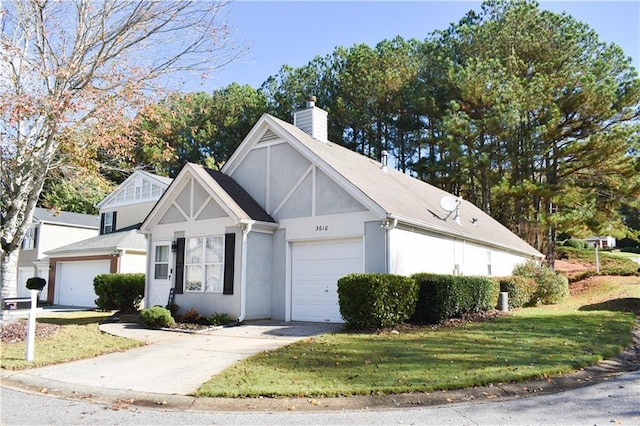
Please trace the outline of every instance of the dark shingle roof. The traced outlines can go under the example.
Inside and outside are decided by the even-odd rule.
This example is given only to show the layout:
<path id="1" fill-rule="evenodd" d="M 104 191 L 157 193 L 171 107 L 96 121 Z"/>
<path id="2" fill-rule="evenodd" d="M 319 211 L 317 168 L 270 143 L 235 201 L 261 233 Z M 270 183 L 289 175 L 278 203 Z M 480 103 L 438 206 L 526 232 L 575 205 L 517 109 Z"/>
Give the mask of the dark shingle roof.
<path id="1" fill-rule="evenodd" d="M 229 176 L 226 175 L 221 172 L 206 168 L 203 168 L 238 205 L 252 220 L 266 222 L 277 222 L 237 183 Z"/>

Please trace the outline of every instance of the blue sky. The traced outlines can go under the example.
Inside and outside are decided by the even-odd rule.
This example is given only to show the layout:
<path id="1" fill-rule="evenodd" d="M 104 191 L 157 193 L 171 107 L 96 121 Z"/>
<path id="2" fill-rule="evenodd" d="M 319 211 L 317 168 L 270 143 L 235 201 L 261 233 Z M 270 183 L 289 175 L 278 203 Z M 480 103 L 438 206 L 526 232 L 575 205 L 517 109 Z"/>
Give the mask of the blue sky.
<path id="1" fill-rule="evenodd" d="M 296 67 L 303 66 L 316 56 L 330 54 L 336 46 L 350 46 L 357 43 L 365 43 L 373 46 L 383 39 L 390 39 L 398 35 L 406 39 L 415 38 L 422 40 L 435 30 L 446 29 L 450 23 L 459 21 L 470 9 L 480 10 L 481 1 L 414 1 L 406 2 L 376 1 L 249 1 L 237 0 L 226 8 L 227 22 L 233 27 L 235 42 L 247 44 L 250 49 L 244 57 L 211 75 L 204 81 L 194 81 L 185 89 L 189 91 L 199 90 L 210 92 L 234 82 L 258 87 L 271 75 L 276 74 L 282 65 L 287 64 Z M 557 12 L 565 11 L 578 20 L 586 23 L 599 34 L 601 41 L 617 43 L 633 61 L 634 66 L 640 70 L 640 1 L 634 0 L 620 1 L 550 1 L 540 1 L 541 8 Z"/>

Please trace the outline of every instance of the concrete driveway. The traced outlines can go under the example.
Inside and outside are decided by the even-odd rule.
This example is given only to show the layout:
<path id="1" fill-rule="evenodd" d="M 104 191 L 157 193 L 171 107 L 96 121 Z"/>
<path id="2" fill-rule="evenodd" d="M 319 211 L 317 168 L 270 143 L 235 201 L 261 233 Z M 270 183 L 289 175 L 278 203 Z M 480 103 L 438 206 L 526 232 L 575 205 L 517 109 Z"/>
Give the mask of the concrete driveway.
<path id="1" fill-rule="evenodd" d="M 263 321 L 254 321 L 238 326 L 221 328 L 201 334 L 191 334 L 168 331 L 146 329 L 135 323 L 113 323 L 103 324 L 99 327 L 107 333 L 144 341 L 147 345 L 129 350 L 62 364 L 8 373 L 3 377 L 28 385 L 37 386 L 74 388 L 78 393 L 91 393 L 94 388 L 163 394 L 184 395 L 193 394 L 202 384 L 221 371 L 238 361 L 260 352 L 275 349 L 314 335 L 333 332 L 341 328 L 341 324 L 329 324 Z"/>

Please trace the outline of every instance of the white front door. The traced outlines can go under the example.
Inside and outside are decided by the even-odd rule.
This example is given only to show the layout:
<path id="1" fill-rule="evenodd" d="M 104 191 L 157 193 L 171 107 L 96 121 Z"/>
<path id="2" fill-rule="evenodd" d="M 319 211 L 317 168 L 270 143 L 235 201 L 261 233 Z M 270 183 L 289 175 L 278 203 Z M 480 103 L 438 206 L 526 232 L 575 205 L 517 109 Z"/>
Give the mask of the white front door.
<path id="1" fill-rule="evenodd" d="M 291 263 L 292 269 L 291 319 L 295 321 L 324 322 L 343 322 L 340 310 L 337 289 L 337 283 L 338 279 L 350 273 L 363 272 L 363 244 L 361 238 L 351 239 L 294 243 L 292 247 Z"/>
<path id="2" fill-rule="evenodd" d="M 170 290 L 172 286 L 172 264 L 171 241 L 163 241 L 161 242 L 154 242 L 152 251 L 149 255 L 151 259 L 152 263 L 150 286 L 150 292 L 148 302 L 148 306 L 154 306 L 159 305 L 163 307 L 167 305 Z"/>

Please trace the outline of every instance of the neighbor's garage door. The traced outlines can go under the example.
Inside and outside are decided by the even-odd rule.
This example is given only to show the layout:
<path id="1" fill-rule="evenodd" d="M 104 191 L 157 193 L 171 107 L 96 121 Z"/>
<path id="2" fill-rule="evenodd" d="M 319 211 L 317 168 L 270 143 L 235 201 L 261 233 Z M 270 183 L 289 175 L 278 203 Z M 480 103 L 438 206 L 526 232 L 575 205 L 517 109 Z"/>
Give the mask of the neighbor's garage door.
<path id="1" fill-rule="evenodd" d="M 58 296 L 55 302 L 60 305 L 90 307 L 94 307 L 97 296 L 94 291 L 93 280 L 96 275 L 110 272 L 110 260 L 100 260 L 98 261 L 58 262 L 56 266 L 56 292 Z"/>
<path id="2" fill-rule="evenodd" d="M 337 289 L 337 280 L 348 273 L 363 272 L 363 250 L 362 239 L 346 239 L 322 242 L 316 242 L 294 243 L 292 247 L 292 320 L 297 321 L 322 322 L 343 322 L 339 307 Z"/>

